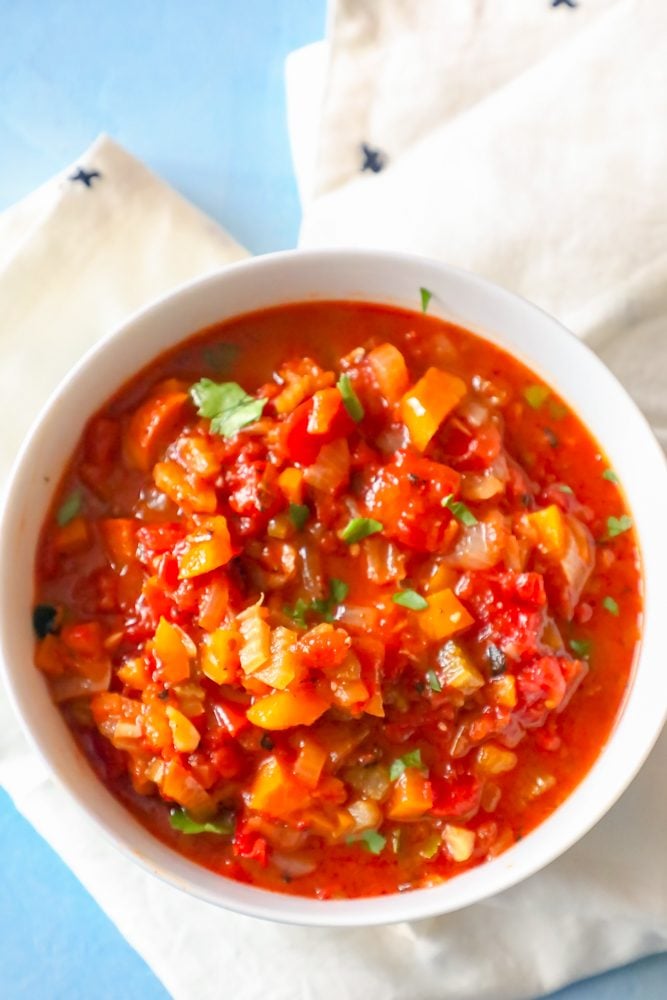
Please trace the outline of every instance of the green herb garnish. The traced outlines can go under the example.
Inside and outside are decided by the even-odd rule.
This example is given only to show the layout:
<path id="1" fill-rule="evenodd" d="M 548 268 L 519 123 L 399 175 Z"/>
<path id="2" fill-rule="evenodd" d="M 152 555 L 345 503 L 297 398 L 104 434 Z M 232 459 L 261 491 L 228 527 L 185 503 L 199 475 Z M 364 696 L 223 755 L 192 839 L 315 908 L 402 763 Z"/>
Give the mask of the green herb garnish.
<path id="1" fill-rule="evenodd" d="M 240 345 L 232 343 L 218 343 L 206 347 L 203 352 L 203 359 L 206 364 L 217 372 L 221 372 L 230 366 L 235 360 L 240 350 Z"/>
<path id="2" fill-rule="evenodd" d="M 432 292 L 427 289 L 423 287 L 420 287 L 420 293 L 421 305 L 422 313 L 426 313 L 429 305 L 432 298 Z"/>
<path id="3" fill-rule="evenodd" d="M 337 383 L 337 387 L 341 395 L 345 409 L 354 422 L 358 423 L 364 418 L 364 409 L 347 374 L 342 374 Z"/>
<path id="4" fill-rule="evenodd" d="M 413 589 L 405 589 L 397 592 L 392 595 L 392 601 L 396 604 L 415 611 L 425 610 L 428 606 L 428 602 L 425 598 Z"/>
<path id="5" fill-rule="evenodd" d="M 611 469 L 605 469 L 602 474 L 602 478 L 610 482 L 617 484 L 619 483 L 619 479 L 615 472 Z"/>
<path id="6" fill-rule="evenodd" d="M 550 391 L 545 385 L 530 385 L 524 388 L 522 395 L 525 400 L 532 409 L 539 409 L 550 395 Z"/>
<path id="7" fill-rule="evenodd" d="M 369 536 L 382 531 L 383 527 L 382 523 L 371 518 L 358 517 L 352 519 L 341 532 L 339 537 L 348 544 L 353 544 L 358 542 Z"/>
<path id="8" fill-rule="evenodd" d="M 288 510 L 288 515 L 295 528 L 299 531 L 303 529 L 310 515 L 310 510 L 307 505 L 290 503 Z"/>
<path id="9" fill-rule="evenodd" d="M 211 420 L 211 431 L 225 437 L 231 437 L 244 427 L 253 423 L 260 418 L 267 400 L 249 396 L 236 382 L 217 383 L 207 378 L 203 378 L 189 388 L 190 395 L 197 409 L 198 415 Z"/>
<path id="10" fill-rule="evenodd" d="M 348 583 L 339 579 L 332 578 L 329 583 L 329 594 L 327 598 L 314 600 L 307 602 L 300 597 L 293 606 L 284 605 L 283 612 L 302 628 L 307 628 L 307 618 L 311 616 L 318 616 L 328 623 L 334 621 L 336 607 L 344 601 L 349 591 Z"/>
<path id="11" fill-rule="evenodd" d="M 171 811 L 169 817 L 170 826 L 175 829 L 187 834 L 211 833 L 228 836 L 234 833 L 234 821 L 231 814 L 225 814 L 213 821 L 199 822 L 195 820 L 183 808 L 178 808 Z"/>
<path id="12" fill-rule="evenodd" d="M 607 517 L 607 538 L 613 538 L 627 531 L 631 528 L 633 523 L 631 518 L 627 514 L 623 514 L 617 518 L 613 516 Z"/>
<path id="13" fill-rule="evenodd" d="M 59 526 L 63 527 L 75 518 L 80 513 L 82 502 L 82 496 L 80 490 L 75 490 L 65 499 L 59 508 L 56 515 L 56 519 Z"/>
<path id="14" fill-rule="evenodd" d="M 584 658 L 588 658 L 590 654 L 591 644 L 589 640 L 584 640 L 570 639 L 569 642 L 570 647 L 577 656 Z"/>
<path id="15" fill-rule="evenodd" d="M 466 526 L 473 526 L 477 524 L 478 520 L 466 504 L 461 501 L 454 500 L 452 493 L 441 501 L 442 506 L 450 510 L 451 512 L 458 521 Z"/>
<path id="16" fill-rule="evenodd" d="M 611 614 L 615 616 L 619 616 L 619 606 L 615 599 L 610 596 L 605 596 L 602 602 L 602 606 Z"/>
<path id="17" fill-rule="evenodd" d="M 347 844 L 358 843 L 363 843 L 370 852 L 375 855 L 379 855 L 383 850 L 387 842 L 386 838 L 376 830 L 366 830 L 357 835 L 346 838 Z"/>
<path id="18" fill-rule="evenodd" d="M 426 676 L 429 686 L 432 691 L 439 694 L 442 690 L 442 686 L 437 675 L 433 669 L 427 670 Z"/>
<path id="19" fill-rule="evenodd" d="M 557 489 L 561 492 L 569 495 L 573 495 L 574 493 L 573 489 L 569 486 L 565 484 L 558 484 Z"/>
<path id="20" fill-rule="evenodd" d="M 421 752 L 419 748 L 408 752 L 395 760 L 391 763 L 389 772 L 390 780 L 395 781 L 401 776 L 408 767 L 417 768 L 421 770 L 425 770 L 421 757 Z"/>

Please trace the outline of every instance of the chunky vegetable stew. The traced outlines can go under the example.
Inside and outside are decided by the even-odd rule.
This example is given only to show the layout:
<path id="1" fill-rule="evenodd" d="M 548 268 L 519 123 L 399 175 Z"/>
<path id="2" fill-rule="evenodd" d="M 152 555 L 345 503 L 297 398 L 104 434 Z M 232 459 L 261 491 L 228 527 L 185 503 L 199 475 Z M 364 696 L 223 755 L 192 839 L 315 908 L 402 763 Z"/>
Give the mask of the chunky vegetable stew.
<path id="1" fill-rule="evenodd" d="M 128 384 L 90 420 L 60 485 L 38 547 L 35 617 L 36 662 L 84 752 L 103 781 L 157 837 L 219 874 L 282 892 L 329 898 L 384 894 L 438 883 L 505 850 L 549 815 L 584 776 L 610 733 L 629 680 L 639 633 L 641 599 L 637 544 L 616 475 L 585 428 L 559 397 L 524 366 L 488 342 L 427 314 L 430 295 L 422 293 L 423 314 L 352 302 L 295 304 L 247 315 L 205 331 L 157 360 Z"/>

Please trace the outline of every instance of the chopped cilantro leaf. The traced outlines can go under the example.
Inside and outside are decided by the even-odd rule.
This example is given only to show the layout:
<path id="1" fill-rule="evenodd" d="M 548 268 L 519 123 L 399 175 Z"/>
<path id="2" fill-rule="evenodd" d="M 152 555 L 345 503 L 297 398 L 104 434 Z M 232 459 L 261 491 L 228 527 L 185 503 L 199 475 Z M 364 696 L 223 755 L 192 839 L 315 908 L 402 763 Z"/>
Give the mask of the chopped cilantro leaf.
<path id="1" fill-rule="evenodd" d="M 557 489 L 561 492 L 566 494 L 573 495 L 574 493 L 571 487 L 565 484 L 558 484 Z"/>
<path id="2" fill-rule="evenodd" d="M 617 518 L 613 516 L 607 517 L 607 538 L 613 538 L 627 531 L 631 528 L 633 523 L 631 518 L 627 514 L 623 514 Z"/>
<path id="3" fill-rule="evenodd" d="M 337 383 L 337 387 L 341 395 L 345 409 L 354 422 L 358 423 L 364 418 L 364 409 L 353 387 L 350 379 L 347 374 L 342 374 Z"/>
<path id="4" fill-rule="evenodd" d="M 231 814 L 224 814 L 214 821 L 200 822 L 195 820 L 182 808 L 171 809 L 169 819 L 170 825 L 175 829 L 187 834 L 211 833 L 228 836 L 234 832 L 234 822 Z"/>
<path id="5" fill-rule="evenodd" d="M 383 527 L 382 523 L 371 518 L 358 517 L 352 519 L 340 533 L 340 538 L 348 544 L 353 544 L 360 541 L 369 536 L 382 531 Z"/>
<path id="6" fill-rule="evenodd" d="M 392 600 L 394 603 L 415 611 L 423 610 L 428 607 L 428 602 L 424 597 L 412 589 L 405 589 L 397 592 L 392 595 Z"/>
<path id="7" fill-rule="evenodd" d="M 427 671 L 426 677 L 430 688 L 433 692 L 438 693 L 442 692 L 442 686 L 437 675 L 433 669 Z"/>
<path id="8" fill-rule="evenodd" d="M 56 515 L 56 519 L 59 526 L 63 527 L 75 518 L 81 510 L 82 500 L 81 491 L 75 490 L 65 499 L 59 508 Z"/>
<path id="9" fill-rule="evenodd" d="M 432 292 L 427 289 L 423 287 L 420 287 L 420 296 L 422 313 L 426 313 L 432 297 Z"/>
<path id="10" fill-rule="evenodd" d="M 408 767 L 417 768 L 421 770 L 425 770 L 421 757 L 421 752 L 419 748 L 408 752 L 395 760 L 391 763 L 389 772 L 390 780 L 394 781 L 398 779 Z"/>
<path id="11" fill-rule="evenodd" d="M 454 500 L 452 493 L 441 501 L 443 507 L 448 508 L 457 520 L 466 526 L 472 526 L 477 524 L 478 520 L 469 508 L 463 502 Z"/>
<path id="12" fill-rule="evenodd" d="M 366 830 L 358 834 L 347 838 L 346 842 L 350 844 L 359 842 L 364 844 L 367 849 L 373 854 L 377 855 L 381 853 L 386 845 L 387 841 L 385 837 L 376 830 Z"/>
<path id="13" fill-rule="evenodd" d="M 349 585 L 344 581 L 333 577 L 330 581 L 330 593 L 331 599 L 334 603 L 339 604 L 345 600 L 349 592 Z"/>
<path id="14" fill-rule="evenodd" d="M 615 599 L 610 596 L 605 596 L 602 602 L 602 606 L 611 614 L 615 616 L 619 616 L 619 606 Z"/>
<path id="15" fill-rule="evenodd" d="M 569 644 L 573 652 L 578 656 L 587 659 L 590 654 L 591 644 L 589 640 L 584 640 L 570 639 Z"/>
<path id="16" fill-rule="evenodd" d="M 532 409 L 539 409 L 550 395 L 550 391 L 545 385 L 530 385 L 524 388 L 522 395 L 525 400 Z"/>
<path id="17" fill-rule="evenodd" d="M 306 602 L 303 598 L 299 598 L 291 608 L 288 604 L 283 606 L 283 612 L 302 628 L 308 628 L 307 618 L 311 616 L 318 616 L 328 623 L 333 621 L 336 607 L 345 600 L 349 591 L 349 585 L 340 579 L 332 578 L 329 584 L 329 597 L 321 598 Z"/>
<path id="18" fill-rule="evenodd" d="M 619 479 L 615 472 L 611 469 L 605 469 L 602 474 L 602 478 L 610 482 L 617 484 L 619 483 Z"/>
<path id="19" fill-rule="evenodd" d="M 307 505 L 290 503 L 288 510 L 288 515 L 292 523 L 297 530 L 297 531 L 301 531 L 305 525 L 310 515 L 310 511 Z"/>
<path id="20" fill-rule="evenodd" d="M 212 432 L 225 437 L 231 437 L 244 427 L 259 419 L 266 403 L 266 399 L 258 399 L 249 395 L 235 382 L 217 383 L 207 378 L 203 378 L 190 387 L 190 395 L 197 409 L 198 415 L 210 419 Z"/>

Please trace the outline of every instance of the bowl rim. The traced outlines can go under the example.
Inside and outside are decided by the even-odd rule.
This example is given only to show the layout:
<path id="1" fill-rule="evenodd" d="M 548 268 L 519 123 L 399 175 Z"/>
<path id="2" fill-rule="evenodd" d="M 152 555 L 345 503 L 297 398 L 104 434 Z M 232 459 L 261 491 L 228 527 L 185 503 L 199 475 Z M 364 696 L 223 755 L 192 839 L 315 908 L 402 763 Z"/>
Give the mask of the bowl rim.
<path id="1" fill-rule="evenodd" d="M 50 416 L 58 414 L 72 387 L 93 372 L 107 353 L 132 336 L 135 326 L 154 322 L 177 302 L 198 297 L 221 282 L 233 282 L 237 274 L 255 270 L 258 277 L 274 267 L 299 267 L 305 260 L 333 266 L 354 263 L 385 268 L 400 266 L 436 273 L 508 306 L 550 329 L 623 403 L 656 463 L 651 473 L 651 487 L 660 492 L 660 480 L 667 491 L 667 461 L 647 421 L 625 389 L 593 351 L 553 317 L 539 307 L 476 274 L 424 256 L 392 251 L 338 248 L 282 251 L 240 261 L 188 282 L 135 312 L 88 350 L 49 396 L 26 436 L 13 465 L 0 510 L 0 672 L 14 710 L 29 741 L 55 779 L 116 848 L 165 881 L 204 900 L 246 915 L 314 926 L 369 926 L 430 917 L 452 912 L 488 898 L 533 875 L 575 844 L 608 812 L 634 778 L 658 738 L 667 714 L 667 678 L 658 693 L 642 691 L 643 720 L 640 734 L 629 743 L 625 757 L 619 753 L 628 728 L 629 710 L 637 704 L 638 680 L 649 674 L 645 664 L 648 628 L 654 648 L 659 611 L 652 608 L 653 591 L 646 587 L 643 634 L 634 673 L 611 735 L 580 783 L 556 810 L 523 840 L 495 859 L 440 885 L 377 897 L 322 901 L 248 886 L 245 895 L 225 891 L 238 883 L 189 861 L 179 854 L 148 833 L 115 798 L 90 768 L 90 777 L 131 821 L 122 833 L 109 819 L 111 811 L 92 806 L 79 782 L 67 775 L 48 747 L 50 740 L 31 720 L 30 706 L 11 666 L 6 609 L 11 589 L 11 537 L 20 521 L 26 467 Z M 482 871 L 492 886 L 484 890 L 474 877 L 448 901 L 446 888 Z M 602 795 L 593 779 L 616 768 L 620 775 Z M 564 830 L 548 844 L 553 817 L 564 817 Z M 498 337 L 461 320 L 463 326 L 496 344 Z M 645 572 L 647 547 L 642 542 L 643 525 L 635 524 Z M 165 344 L 163 351 L 175 346 L 198 332 L 196 328 Z M 527 851 L 525 846 L 543 830 L 541 850 Z M 667 591 L 667 567 L 656 578 L 664 595 Z M 596 807 L 586 806 L 585 788 L 596 792 Z M 383 302 L 376 297 L 348 295 L 350 301 Z M 336 295 L 314 295 L 312 301 L 331 301 Z M 532 371 L 541 369 L 533 358 L 526 361 Z M 500 343 L 500 347 L 521 358 L 519 351 Z M 106 401 L 118 385 L 100 394 Z M 143 836 L 128 834 L 133 825 Z M 247 309 L 225 316 L 243 315 Z"/>

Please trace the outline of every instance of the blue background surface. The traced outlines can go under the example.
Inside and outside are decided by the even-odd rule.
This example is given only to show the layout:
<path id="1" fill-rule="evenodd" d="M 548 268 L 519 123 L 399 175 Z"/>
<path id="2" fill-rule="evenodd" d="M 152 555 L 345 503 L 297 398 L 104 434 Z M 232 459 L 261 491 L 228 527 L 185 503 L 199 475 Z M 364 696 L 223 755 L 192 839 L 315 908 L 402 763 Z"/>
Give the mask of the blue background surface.
<path id="1" fill-rule="evenodd" d="M 77 158 L 100 131 L 106 131 L 222 224 L 254 254 L 290 247 L 296 243 L 299 208 L 287 141 L 283 73 L 287 52 L 324 35 L 325 0 L 116 0 L 106 3 L 77 0 L 0 0 L 0 211 Z M 5 1000 L 85 1000 L 163 1000 L 164 989 L 55 854 L 14 809 L 8 797 L 0 791 L 0 991 Z M 557 993 L 558 1000 L 658 1000 L 667 996 L 667 956 L 647 960 Z"/>

